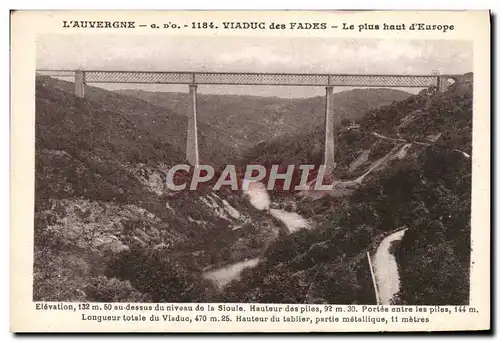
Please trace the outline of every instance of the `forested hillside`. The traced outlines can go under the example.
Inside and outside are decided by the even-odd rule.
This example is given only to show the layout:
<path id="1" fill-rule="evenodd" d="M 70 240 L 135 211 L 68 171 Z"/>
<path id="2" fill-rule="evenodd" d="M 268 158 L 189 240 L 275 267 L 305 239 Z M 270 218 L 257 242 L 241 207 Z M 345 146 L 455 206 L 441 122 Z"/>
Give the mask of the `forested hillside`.
<path id="1" fill-rule="evenodd" d="M 317 229 L 297 233 L 282 239 L 268 249 L 267 258 L 257 268 L 246 270 L 246 276 L 228 292 L 231 301 L 357 303 L 374 303 L 375 298 L 366 259 L 366 251 L 370 251 L 388 233 L 404 227 L 409 228 L 396 252 L 402 281 L 399 302 L 411 304 L 468 304 L 470 256 L 470 225 L 472 102 L 472 74 L 468 74 L 446 92 L 441 94 L 429 89 L 400 102 L 369 112 L 352 128 L 341 127 L 338 132 L 336 147 L 337 164 L 334 189 L 319 196 L 311 196 L 305 191 L 297 196 L 297 212 L 313 220 Z M 290 163 L 320 164 L 322 156 L 323 133 L 319 130 L 261 145 L 248 154 L 245 163 L 281 164 L 286 165 Z"/>
<path id="2" fill-rule="evenodd" d="M 145 102 L 144 113 L 140 112 L 140 101 L 132 114 L 125 111 L 128 100 L 100 89 L 87 89 L 88 96 L 84 99 L 76 98 L 71 92 L 60 90 L 68 83 L 37 77 L 36 100 L 35 187 L 35 231 L 34 298 L 38 300 L 103 300 L 149 298 L 168 300 L 178 300 L 181 293 L 201 295 L 213 287 L 199 276 L 203 268 L 255 256 L 280 229 L 268 219 L 251 212 L 251 208 L 238 197 L 206 192 L 170 193 L 165 184 L 165 173 L 171 165 L 185 162 L 184 152 L 171 141 L 176 129 L 171 129 L 172 135 L 163 135 L 152 132 L 148 116 L 155 110 Z M 184 285 L 172 292 L 163 293 L 162 286 L 168 286 L 168 279 L 153 286 L 150 278 L 134 272 L 151 272 L 159 268 L 163 277 L 173 277 Z M 172 124 L 183 123 L 184 118 L 171 115 Z"/>
<path id="3" fill-rule="evenodd" d="M 132 151 L 147 155 L 152 151 L 161 149 L 160 144 L 150 148 L 147 144 L 157 141 L 166 141 L 176 150 L 179 155 L 185 155 L 187 127 L 187 119 L 183 113 L 179 114 L 172 110 L 156 106 L 137 98 L 123 95 L 96 87 L 86 86 L 84 102 L 98 104 L 102 110 L 104 116 L 109 112 L 119 114 L 127 119 L 133 129 L 138 128 L 148 135 L 137 135 L 140 140 L 133 143 Z M 238 143 L 237 137 L 232 136 L 229 132 L 219 128 L 216 125 L 198 122 L 198 135 L 200 154 L 200 161 L 207 164 L 220 165 L 230 163 L 238 156 L 238 152 L 235 148 L 235 143 Z M 72 99 L 73 89 L 73 83 L 47 77 L 40 76 L 36 79 L 47 87 L 67 93 L 65 97 Z M 101 123 L 110 130 L 115 126 Z M 65 111 L 65 107 L 61 106 L 59 111 Z M 121 140 L 125 140 L 129 137 L 125 135 Z M 141 144 L 143 140 L 146 144 Z"/>
<path id="4" fill-rule="evenodd" d="M 45 78 L 37 78 L 36 111 L 36 178 L 34 300 L 241 302 L 375 304 L 374 290 L 366 255 L 374 252 L 386 236 L 406 227 L 402 240 L 390 248 L 397 259 L 401 288 L 394 301 L 405 304 L 454 305 L 467 304 L 469 299 L 471 171 L 472 145 L 472 74 L 466 74 L 442 94 L 431 88 L 378 108 L 371 108 L 355 120 L 345 120 L 336 124 L 335 158 L 337 163 L 330 180 L 334 189 L 321 191 L 307 190 L 292 192 L 269 191 L 270 198 L 266 210 L 257 208 L 243 191 L 214 191 L 210 184 L 195 191 L 172 192 L 164 186 L 166 170 L 174 164 L 184 162 L 183 140 L 179 131 L 185 129 L 185 117 L 138 99 L 90 87 L 85 99 L 74 98 L 67 83 Z M 240 167 L 250 164 L 274 165 L 321 164 L 324 146 L 322 126 L 314 123 L 298 132 L 290 132 L 242 152 L 236 159 Z M 205 277 L 206 271 L 247 260 L 257 260 L 221 290 Z M 307 229 L 291 229 L 286 221 L 278 222 L 276 212 L 306 223 Z M 204 125 L 206 143 L 215 144 L 210 139 L 226 127 Z M 364 92 L 353 93 L 363 103 Z"/>
<path id="5" fill-rule="evenodd" d="M 289 99 L 273 97 L 198 94 L 197 98 L 198 112 L 198 120 L 216 127 L 233 136 L 236 146 L 243 152 L 255 144 L 277 138 L 285 134 L 297 134 L 309 130 L 317 125 L 324 123 L 325 100 L 324 96 L 302 99 Z M 336 121 L 360 119 L 367 111 L 407 98 L 410 94 L 400 90 L 380 88 L 381 89 L 357 89 L 345 91 L 334 94 L 334 107 Z M 189 101 L 188 94 L 184 93 L 152 92 L 137 90 L 120 90 L 118 93 L 141 99 L 159 107 L 166 108 L 185 116 L 188 112 Z"/>

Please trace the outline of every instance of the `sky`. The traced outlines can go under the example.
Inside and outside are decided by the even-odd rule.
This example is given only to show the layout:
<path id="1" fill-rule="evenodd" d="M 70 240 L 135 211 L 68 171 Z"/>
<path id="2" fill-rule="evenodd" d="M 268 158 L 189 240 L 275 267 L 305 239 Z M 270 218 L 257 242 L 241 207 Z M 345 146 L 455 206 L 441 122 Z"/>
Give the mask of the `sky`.
<path id="1" fill-rule="evenodd" d="M 37 69 L 71 69 L 169 71 L 255 72 L 297 73 L 408 74 L 430 74 L 437 69 L 441 73 L 460 74 L 472 71 L 472 46 L 470 42 L 446 40 L 399 40 L 320 38 L 275 38 L 185 37 L 121 36 L 60 35 L 56 36 L 42 36 L 37 41 Z M 306 97 L 324 95 L 324 87 L 235 86 L 215 86 L 203 85 L 198 88 L 200 93 L 225 94 L 240 94 L 287 97 Z M 108 89 L 124 89 L 137 88 L 153 91 L 171 91 L 188 92 L 187 85 L 142 85 L 122 84 L 100 85 Z M 348 88 L 336 87 L 337 92 Z"/>

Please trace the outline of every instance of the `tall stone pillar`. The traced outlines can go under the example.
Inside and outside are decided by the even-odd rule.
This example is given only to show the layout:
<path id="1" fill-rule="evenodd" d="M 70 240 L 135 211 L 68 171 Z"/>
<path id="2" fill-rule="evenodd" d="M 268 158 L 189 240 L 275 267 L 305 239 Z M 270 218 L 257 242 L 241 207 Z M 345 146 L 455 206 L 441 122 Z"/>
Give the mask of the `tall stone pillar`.
<path id="1" fill-rule="evenodd" d="M 329 173 L 333 171 L 335 165 L 334 158 L 334 123 L 333 100 L 333 86 L 326 86 L 326 94 L 325 117 L 325 133 L 324 150 L 324 154 L 323 165 L 325 165 L 327 173 Z"/>
<path id="2" fill-rule="evenodd" d="M 444 76 L 439 76 L 438 79 L 438 92 L 442 93 L 446 91 L 448 86 L 448 77 Z"/>
<path id="3" fill-rule="evenodd" d="M 199 165 L 198 139 L 197 130 L 197 85 L 191 84 L 189 87 L 189 105 L 188 120 L 187 131 L 186 154 L 186 158 L 189 163 L 194 166 Z"/>
<path id="4" fill-rule="evenodd" d="M 74 81 L 75 89 L 75 93 L 76 97 L 80 98 L 84 98 L 85 86 L 85 75 L 84 71 L 80 70 L 76 70 L 75 73 L 75 83 Z"/>

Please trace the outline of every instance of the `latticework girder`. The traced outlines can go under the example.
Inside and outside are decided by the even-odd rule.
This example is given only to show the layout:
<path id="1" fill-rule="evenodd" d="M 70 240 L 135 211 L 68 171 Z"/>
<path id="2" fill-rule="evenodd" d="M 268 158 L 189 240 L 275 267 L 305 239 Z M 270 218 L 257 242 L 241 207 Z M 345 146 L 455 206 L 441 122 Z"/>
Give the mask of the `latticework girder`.
<path id="1" fill-rule="evenodd" d="M 390 87 L 426 87 L 438 85 L 438 75 L 375 75 L 321 74 L 296 74 L 262 73 L 226 73 L 204 72 L 163 72 L 141 71 L 101 71 L 89 70 L 84 72 L 85 83 L 126 83 L 149 84 L 168 84 L 233 85 L 268 85 L 291 86 L 327 86 Z M 40 70 L 36 73 L 57 77 L 71 77 L 76 71 L 59 70 Z"/>

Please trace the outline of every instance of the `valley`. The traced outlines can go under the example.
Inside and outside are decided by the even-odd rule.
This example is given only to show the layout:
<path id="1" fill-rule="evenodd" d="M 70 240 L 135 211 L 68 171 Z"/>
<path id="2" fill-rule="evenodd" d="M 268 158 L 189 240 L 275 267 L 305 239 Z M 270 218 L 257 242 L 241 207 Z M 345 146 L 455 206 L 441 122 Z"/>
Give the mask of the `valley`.
<path id="1" fill-rule="evenodd" d="M 184 163 L 187 96 L 176 93 L 153 93 L 131 90 L 113 92 L 89 86 L 84 100 L 73 97 L 71 83 L 45 77 L 37 77 L 36 110 L 36 172 L 34 299 L 61 301 L 186 302 L 349 304 L 377 304 L 376 287 L 382 303 L 467 305 L 470 261 L 470 185 L 472 146 L 472 74 L 467 74 L 444 94 L 428 88 L 415 95 L 388 89 L 357 89 L 336 94 L 336 170 L 325 180 L 332 189 L 285 191 L 279 186 L 267 191 L 265 187 L 266 178 L 249 190 L 215 189 L 210 182 L 194 191 L 173 191 L 164 184 L 169 167 Z M 218 169 L 233 162 L 239 168 L 256 164 L 265 166 L 322 165 L 324 98 L 288 99 L 226 95 L 201 95 L 200 100 L 200 159 Z M 372 280 L 367 254 L 371 255 L 376 284 Z M 309 184 L 314 186 L 314 172 Z M 192 172 L 184 175 L 189 181 Z"/>

